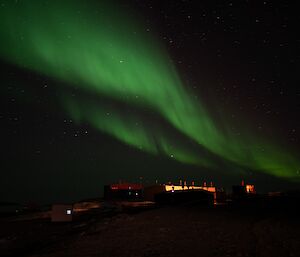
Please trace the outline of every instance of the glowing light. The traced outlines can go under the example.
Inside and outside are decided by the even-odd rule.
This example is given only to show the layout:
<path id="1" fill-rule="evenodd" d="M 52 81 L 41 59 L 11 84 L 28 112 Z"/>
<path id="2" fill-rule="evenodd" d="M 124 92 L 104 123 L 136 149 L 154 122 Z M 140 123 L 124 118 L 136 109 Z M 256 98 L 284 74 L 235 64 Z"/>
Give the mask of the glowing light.
<path id="1" fill-rule="evenodd" d="M 165 186 L 165 191 L 169 192 L 170 191 L 175 192 L 173 191 L 177 191 L 194 190 L 192 189 L 197 190 L 204 190 L 210 192 L 216 192 L 216 187 L 209 187 L 193 186 L 188 186 L 184 185 L 186 186 L 176 185 L 165 185 L 164 188 Z"/>
<path id="2" fill-rule="evenodd" d="M 135 22 L 130 18 L 130 13 L 125 13 L 101 1 L 97 3 L 98 8 L 94 8 L 83 1 L 48 1 L 28 0 L 26 1 L 8 1 L 0 8 L 0 56 L 7 61 L 64 82 L 59 84 L 58 92 L 64 108 L 77 123 L 85 122 L 129 145 L 153 154 L 162 154 L 178 161 L 217 170 L 225 169 L 234 172 L 243 172 L 248 169 L 257 170 L 280 177 L 299 178 L 299 161 L 288 153 L 268 142 L 249 133 L 239 140 L 227 129 L 229 125 L 218 126 L 201 102 L 191 97 L 165 50 L 153 36 L 142 27 L 142 22 Z M 71 87 L 79 92 L 77 97 L 68 93 Z M 154 113 L 151 121 L 145 119 L 145 111 L 149 117 Z M 165 122 L 164 127 L 157 120 Z M 106 103 L 110 101 L 117 105 Z M 102 12 L 96 12 L 100 8 Z"/>
<path id="3" fill-rule="evenodd" d="M 247 184 L 246 187 L 246 192 L 249 193 L 255 193 L 255 189 L 254 185 Z"/>

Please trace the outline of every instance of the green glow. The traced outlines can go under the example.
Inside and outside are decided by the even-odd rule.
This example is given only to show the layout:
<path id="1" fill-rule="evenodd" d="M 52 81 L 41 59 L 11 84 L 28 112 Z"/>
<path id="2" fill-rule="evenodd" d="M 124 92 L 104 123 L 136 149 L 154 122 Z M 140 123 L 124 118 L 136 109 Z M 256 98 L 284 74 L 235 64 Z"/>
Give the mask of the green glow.
<path id="1" fill-rule="evenodd" d="M 163 153 L 168 156 L 182 162 L 209 167 L 215 168 L 212 163 L 201 157 L 200 152 L 196 155 L 197 150 L 192 151 L 184 146 L 184 142 L 173 141 L 171 134 L 170 136 L 159 124 L 144 121 L 140 114 L 137 113 L 129 115 L 120 109 L 115 109 L 101 103 L 97 103 L 90 100 L 88 101 L 82 98 L 78 99 L 65 96 L 63 101 L 67 110 L 77 123 L 84 121 L 87 121 L 96 128 L 104 132 L 113 136 L 129 145 L 136 147 L 141 150 L 154 154 L 158 154 Z"/>
<path id="2" fill-rule="evenodd" d="M 84 105 L 80 99 L 73 100 L 69 97 L 62 97 L 62 104 L 71 116 L 81 122 L 88 122 L 96 128 L 128 144 L 153 154 L 164 154 L 179 161 L 207 167 L 215 167 L 214 158 L 219 158 L 246 168 L 258 170 L 280 177 L 295 178 L 299 163 L 296 159 L 287 154 L 283 154 L 268 142 L 258 143 L 256 137 L 249 135 L 239 140 L 229 132 L 224 131 L 215 124 L 208 112 L 200 102 L 194 100 L 186 89 L 168 55 L 162 46 L 140 25 L 116 8 L 103 3 L 97 8 L 92 8 L 82 1 L 31 1 L 5 1 L 0 12 L 0 34 L 1 46 L 0 55 L 6 60 L 15 64 L 63 81 L 82 92 L 124 103 L 139 109 L 146 109 L 158 114 L 176 130 L 198 144 L 198 150 L 185 144 L 179 143 L 161 128 L 155 130 L 145 125 L 142 117 L 131 114 L 125 115 L 114 109 L 108 111 L 115 111 L 114 115 L 108 116 L 101 103 L 93 104 L 84 99 Z M 211 155 L 200 155 L 202 149 L 206 149 Z M 259 144 L 268 150 L 260 151 Z M 138 122 L 140 126 L 134 126 Z M 60 86 L 66 87 L 65 83 Z"/>

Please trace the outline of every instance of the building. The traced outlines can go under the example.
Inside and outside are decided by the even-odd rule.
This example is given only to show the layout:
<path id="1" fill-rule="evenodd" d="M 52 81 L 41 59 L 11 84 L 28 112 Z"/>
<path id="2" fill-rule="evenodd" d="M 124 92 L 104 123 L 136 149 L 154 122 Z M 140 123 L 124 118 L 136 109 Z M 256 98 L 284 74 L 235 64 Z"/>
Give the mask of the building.
<path id="1" fill-rule="evenodd" d="M 194 182 L 192 185 L 187 185 L 185 181 L 183 185 L 180 181 L 180 185 L 168 184 L 170 185 L 154 185 L 145 187 L 144 192 L 144 196 L 145 200 L 158 202 L 162 203 L 187 201 L 196 200 L 211 201 L 216 204 L 217 200 L 218 192 L 216 187 L 212 185 L 212 182 L 208 187 L 205 182 L 204 186 L 195 186 Z"/>
<path id="2" fill-rule="evenodd" d="M 142 200 L 143 198 L 143 185 L 141 184 L 127 183 L 121 183 L 117 184 L 113 184 L 104 186 L 104 199 L 109 200 Z"/>
<path id="3" fill-rule="evenodd" d="M 255 187 L 253 184 L 245 184 L 244 180 L 242 180 L 241 185 L 236 185 L 232 186 L 232 196 L 233 198 L 237 198 L 246 197 L 247 196 L 256 194 Z"/>
<path id="4" fill-rule="evenodd" d="M 246 193 L 251 194 L 255 194 L 256 193 L 255 188 L 253 184 L 247 184 L 245 185 L 246 189 Z"/>

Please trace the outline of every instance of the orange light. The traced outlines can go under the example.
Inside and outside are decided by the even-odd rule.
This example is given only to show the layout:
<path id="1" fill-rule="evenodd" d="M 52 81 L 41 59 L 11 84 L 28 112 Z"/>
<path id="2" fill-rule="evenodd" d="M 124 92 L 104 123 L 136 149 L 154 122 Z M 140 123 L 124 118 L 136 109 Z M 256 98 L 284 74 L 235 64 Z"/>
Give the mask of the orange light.
<path id="1" fill-rule="evenodd" d="M 190 190 L 191 188 L 194 189 L 199 189 L 211 192 L 216 192 L 216 187 L 206 187 L 194 186 L 190 187 L 186 186 L 178 186 L 174 185 L 170 186 L 171 185 L 165 185 L 165 191 L 170 191 L 174 192 L 175 191 Z"/>
<path id="2" fill-rule="evenodd" d="M 246 192 L 249 193 L 255 193 L 255 189 L 254 185 L 247 184 L 246 187 Z"/>

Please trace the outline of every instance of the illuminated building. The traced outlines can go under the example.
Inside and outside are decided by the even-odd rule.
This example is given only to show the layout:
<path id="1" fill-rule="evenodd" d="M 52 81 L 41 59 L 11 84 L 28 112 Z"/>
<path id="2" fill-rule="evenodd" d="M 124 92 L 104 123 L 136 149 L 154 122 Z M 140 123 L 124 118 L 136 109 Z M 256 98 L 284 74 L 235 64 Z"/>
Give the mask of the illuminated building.
<path id="1" fill-rule="evenodd" d="M 256 193 L 255 188 L 253 184 L 246 184 L 245 188 L 246 186 L 246 192 L 252 194 L 250 193 L 255 194 Z"/>
<path id="2" fill-rule="evenodd" d="M 232 196 L 236 198 L 245 196 L 249 195 L 256 194 L 255 187 L 253 184 L 245 184 L 244 180 L 242 180 L 241 185 L 238 185 L 232 186 Z"/>
<path id="3" fill-rule="evenodd" d="M 213 202 L 217 204 L 217 200 L 219 192 L 216 187 L 212 185 L 212 183 L 211 182 L 210 186 L 205 186 L 207 185 L 205 182 L 204 186 L 195 186 L 194 181 L 190 186 L 186 184 L 186 182 L 182 183 L 181 181 L 180 185 L 176 185 L 172 184 L 168 185 L 155 185 L 147 187 L 144 190 L 144 196 L 146 200 L 152 201 L 156 201 L 158 196 L 164 194 L 166 195 L 173 194 L 185 193 L 186 197 L 188 194 L 186 193 L 191 193 L 189 196 L 193 195 L 192 194 L 192 192 L 195 196 L 198 191 L 198 195 L 203 197 L 207 195 L 207 193 L 212 196 Z M 202 191 L 205 194 L 201 194 Z M 185 200 L 189 200 L 188 198 Z M 170 196 L 171 199 L 171 195 Z"/>
<path id="4" fill-rule="evenodd" d="M 161 201 L 165 202 L 172 201 L 188 201 L 193 200 L 197 201 L 202 199 L 203 200 L 211 201 L 216 204 L 220 202 L 225 202 L 226 198 L 225 192 L 216 188 L 211 181 L 209 184 L 204 181 L 203 186 L 198 186 L 193 182 L 189 186 L 186 181 L 180 181 L 179 185 L 172 184 L 170 181 L 169 184 L 156 185 L 148 186 L 144 188 L 142 184 L 124 183 L 114 184 L 108 185 L 104 187 L 104 198 L 107 200 L 143 200 L 155 202 Z"/>

